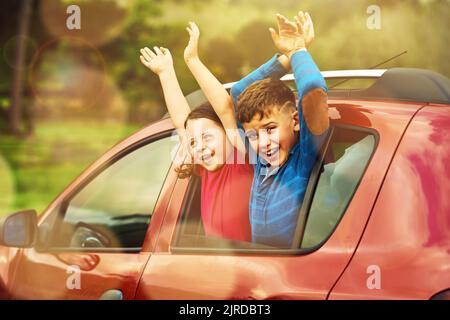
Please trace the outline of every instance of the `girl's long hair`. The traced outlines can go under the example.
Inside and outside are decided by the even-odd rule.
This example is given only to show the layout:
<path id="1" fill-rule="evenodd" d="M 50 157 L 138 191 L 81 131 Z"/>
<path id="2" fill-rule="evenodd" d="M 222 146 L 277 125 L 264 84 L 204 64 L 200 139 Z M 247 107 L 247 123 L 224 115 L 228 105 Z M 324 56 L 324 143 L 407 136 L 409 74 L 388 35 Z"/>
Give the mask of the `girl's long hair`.
<path id="1" fill-rule="evenodd" d="M 223 126 L 218 116 L 214 110 L 209 102 L 205 102 L 196 108 L 191 111 L 188 115 L 184 123 L 184 128 L 186 129 L 188 121 L 191 120 L 205 118 L 213 121 L 218 124 L 223 128 Z M 196 164 L 192 163 L 194 162 L 191 155 L 191 163 L 184 163 L 175 169 L 178 175 L 178 177 L 182 179 L 191 177 L 194 174 L 196 174 Z"/>

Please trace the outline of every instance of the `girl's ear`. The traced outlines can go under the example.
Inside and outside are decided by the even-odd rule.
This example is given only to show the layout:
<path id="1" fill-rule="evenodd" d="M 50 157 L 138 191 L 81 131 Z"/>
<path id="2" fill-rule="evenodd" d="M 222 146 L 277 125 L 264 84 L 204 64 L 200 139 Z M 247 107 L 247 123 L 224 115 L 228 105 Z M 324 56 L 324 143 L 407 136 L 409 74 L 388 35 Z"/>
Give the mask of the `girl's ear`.
<path id="1" fill-rule="evenodd" d="M 294 131 L 299 131 L 300 129 L 299 123 L 298 112 L 297 110 L 296 110 L 291 113 L 292 119 L 294 122 Z"/>

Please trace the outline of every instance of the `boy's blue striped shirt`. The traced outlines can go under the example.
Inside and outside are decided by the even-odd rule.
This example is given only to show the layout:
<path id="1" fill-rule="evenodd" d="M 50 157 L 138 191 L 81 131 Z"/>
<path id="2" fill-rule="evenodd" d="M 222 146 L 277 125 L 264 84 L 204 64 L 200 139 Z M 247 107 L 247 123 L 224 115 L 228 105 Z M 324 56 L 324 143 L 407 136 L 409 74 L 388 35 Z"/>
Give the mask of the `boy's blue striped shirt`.
<path id="1" fill-rule="evenodd" d="M 266 168 L 259 157 L 256 164 L 250 199 L 250 220 L 252 231 L 252 238 L 253 242 L 280 247 L 291 247 L 299 213 L 303 200 L 310 175 L 316 159 L 319 146 L 325 135 L 319 136 L 314 136 L 306 125 L 302 110 L 301 102 L 304 95 L 314 88 L 321 88 L 327 92 L 326 84 L 318 68 L 307 51 L 300 51 L 291 56 L 291 66 L 293 71 L 298 92 L 298 113 L 300 125 L 300 136 L 299 141 L 290 151 L 288 159 L 285 164 L 267 176 L 265 174 Z M 230 90 L 236 106 L 238 96 L 250 85 L 255 82 L 269 77 L 279 79 L 288 71 L 278 62 L 277 55 L 235 84 Z M 242 128 L 242 123 L 237 124 Z"/>

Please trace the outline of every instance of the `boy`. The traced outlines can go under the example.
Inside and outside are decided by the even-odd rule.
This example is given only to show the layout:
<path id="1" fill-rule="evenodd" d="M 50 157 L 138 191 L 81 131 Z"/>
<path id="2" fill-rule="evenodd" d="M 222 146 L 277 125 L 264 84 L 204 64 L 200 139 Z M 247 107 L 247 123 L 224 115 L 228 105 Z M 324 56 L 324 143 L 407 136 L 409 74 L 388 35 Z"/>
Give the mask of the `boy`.
<path id="1" fill-rule="evenodd" d="M 239 126 L 243 128 L 252 148 L 259 152 L 253 180 L 250 202 L 250 220 L 252 231 L 252 240 L 258 243 L 280 247 L 292 247 L 299 211 L 302 204 L 311 171 L 314 165 L 322 135 L 329 127 L 326 84 L 319 70 L 306 49 L 314 35 L 310 16 L 300 11 L 293 22 L 277 14 L 279 33 L 270 29 L 275 45 L 290 61 L 298 93 L 298 105 L 296 109 L 294 94 L 279 78 L 287 72 L 276 56 L 234 85 L 230 91 L 234 101 Z"/>

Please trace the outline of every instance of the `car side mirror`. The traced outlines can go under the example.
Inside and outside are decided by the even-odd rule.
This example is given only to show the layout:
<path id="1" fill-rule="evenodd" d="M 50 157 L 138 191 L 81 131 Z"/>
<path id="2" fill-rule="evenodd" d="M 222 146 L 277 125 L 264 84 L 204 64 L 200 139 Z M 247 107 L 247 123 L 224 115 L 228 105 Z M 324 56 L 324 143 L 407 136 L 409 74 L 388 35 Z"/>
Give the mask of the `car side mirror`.
<path id="1" fill-rule="evenodd" d="M 11 247 L 26 248 L 33 247 L 36 241 L 37 233 L 38 229 L 37 224 L 37 214 L 35 210 L 27 210 L 14 213 L 0 220 L 0 245 Z"/>

